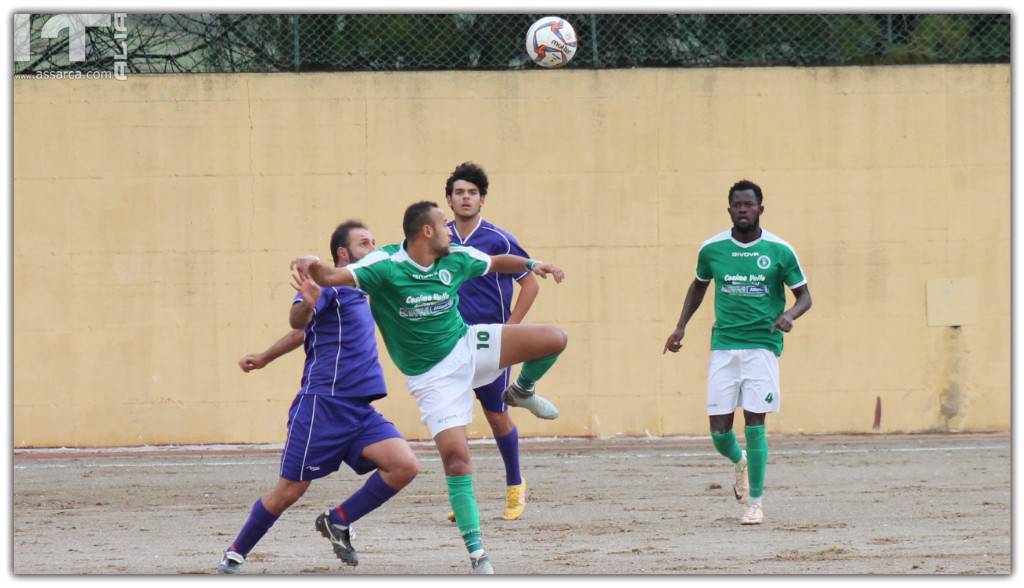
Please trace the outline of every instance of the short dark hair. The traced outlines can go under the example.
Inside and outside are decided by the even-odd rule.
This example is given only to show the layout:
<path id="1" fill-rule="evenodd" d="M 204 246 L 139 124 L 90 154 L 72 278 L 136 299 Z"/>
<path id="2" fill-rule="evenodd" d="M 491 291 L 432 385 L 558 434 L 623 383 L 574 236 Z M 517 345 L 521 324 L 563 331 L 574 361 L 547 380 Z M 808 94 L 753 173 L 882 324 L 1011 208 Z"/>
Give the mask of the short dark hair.
<path id="1" fill-rule="evenodd" d="M 487 194 L 489 182 L 485 171 L 477 164 L 470 162 L 463 162 L 457 166 L 448 178 L 446 182 L 445 192 L 447 196 L 451 196 L 453 191 L 453 186 L 456 181 L 461 180 L 467 181 L 476 185 L 482 197 Z"/>
<path id="2" fill-rule="evenodd" d="M 366 229 L 367 227 L 361 222 L 357 220 L 348 220 L 338 225 L 332 234 L 330 240 L 330 250 L 335 265 L 339 262 L 337 251 L 338 247 L 343 247 L 347 249 L 349 246 L 349 233 L 354 229 Z"/>
<path id="3" fill-rule="evenodd" d="M 731 197 L 733 193 L 738 191 L 753 190 L 759 205 L 763 203 L 763 196 L 761 188 L 757 184 L 745 179 L 737 182 L 730 187 L 728 194 L 728 201 L 731 205 Z"/>
<path id="4" fill-rule="evenodd" d="M 427 201 L 421 201 L 411 205 L 406 209 L 403 220 L 403 230 L 406 239 L 410 239 L 417 235 L 422 227 L 431 223 L 431 218 L 430 214 L 433 208 L 439 208 L 435 202 Z"/>

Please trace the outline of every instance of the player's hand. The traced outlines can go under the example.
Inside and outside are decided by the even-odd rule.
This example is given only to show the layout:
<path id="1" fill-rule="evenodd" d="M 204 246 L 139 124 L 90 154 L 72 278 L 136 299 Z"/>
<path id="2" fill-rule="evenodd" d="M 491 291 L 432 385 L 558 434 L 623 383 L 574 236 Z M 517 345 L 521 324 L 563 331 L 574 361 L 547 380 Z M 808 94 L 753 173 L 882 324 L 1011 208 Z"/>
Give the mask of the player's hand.
<path id="1" fill-rule="evenodd" d="M 261 369 L 267 365 L 267 361 L 263 359 L 262 354 L 255 353 L 251 354 L 248 354 L 239 360 L 238 364 L 243 371 L 247 373 L 256 369 Z"/>
<path id="2" fill-rule="evenodd" d="M 793 321 L 788 313 L 784 313 L 777 318 L 770 331 L 773 335 L 777 330 L 781 330 L 786 333 L 790 332 L 793 326 Z"/>
<path id="3" fill-rule="evenodd" d="M 681 349 L 683 337 L 685 333 L 683 329 L 676 328 L 668 338 L 663 349 L 663 354 L 668 351 L 675 353 Z"/>
<path id="4" fill-rule="evenodd" d="M 321 290 L 319 286 L 308 275 L 304 276 L 300 274 L 293 274 L 291 286 L 302 295 L 303 301 L 311 306 L 315 306 L 320 296 Z"/>
<path id="5" fill-rule="evenodd" d="M 316 263 L 319 263 L 320 259 L 316 256 L 302 256 L 291 261 L 290 268 L 294 273 L 301 277 L 309 277 L 309 267 Z"/>
<path id="6" fill-rule="evenodd" d="M 564 273 L 562 269 L 552 264 L 544 263 L 534 265 L 532 273 L 546 280 L 547 275 L 552 275 L 557 283 L 559 283 L 564 280 Z"/>

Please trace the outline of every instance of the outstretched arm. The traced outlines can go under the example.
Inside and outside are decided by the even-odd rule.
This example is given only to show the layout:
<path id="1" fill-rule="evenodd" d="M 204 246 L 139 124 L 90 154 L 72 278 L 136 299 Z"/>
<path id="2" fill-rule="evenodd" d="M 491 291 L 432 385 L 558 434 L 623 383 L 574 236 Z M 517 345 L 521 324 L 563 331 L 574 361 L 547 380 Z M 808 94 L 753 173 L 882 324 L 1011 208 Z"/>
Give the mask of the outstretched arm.
<path id="1" fill-rule="evenodd" d="M 779 329 L 787 333 L 791 331 L 794 321 L 808 311 L 812 307 L 812 302 L 808 287 L 804 284 L 792 290 L 796 298 L 794 305 L 777 318 L 771 329 L 772 334 Z"/>
<path id="2" fill-rule="evenodd" d="M 695 278 L 688 289 L 684 302 L 680 317 L 673 332 L 668 338 L 663 350 L 663 354 L 667 351 L 678 352 L 682 345 L 682 340 L 685 334 L 685 328 L 690 319 L 700 306 L 706 293 L 710 281 L 703 281 Z"/>
<path id="3" fill-rule="evenodd" d="M 564 272 L 558 267 L 554 265 L 514 255 L 498 255 L 491 257 L 491 265 L 488 273 L 502 273 L 519 274 L 526 271 L 546 279 L 547 275 L 552 275 L 558 284 L 564 279 Z"/>
<path id="4" fill-rule="evenodd" d="M 537 296 L 539 291 L 539 284 L 536 278 L 533 274 L 526 274 L 518 282 L 520 289 L 515 305 L 512 309 L 509 317 L 507 321 L 508 324 L 520 324 L 523 320 L 531 307 Z"/>
<path id="5" fill-rule="evenodd" d="M 292 260 L 290 267 L 299 277 L 307 276 L 320 286 L 326 287 L 331 286 L 356 286 L 355 278 L 351 271 L 343 267 L 331 267 L 324 265 L 317 256 L 305 256 Z"/>
<path id="6" fill-rule="evenodd" d="M 242 370 L 247 373 L 256 369 L 261 369 L 279 357 L 288 353 L 294 350 L 302 345 L 304 340 L 304 331 L 300 329 L 294 329 L 275 342 L 267 349 L 260 353 L 254 353 L 248 354 L 239 360 L 239 365 Z"/>

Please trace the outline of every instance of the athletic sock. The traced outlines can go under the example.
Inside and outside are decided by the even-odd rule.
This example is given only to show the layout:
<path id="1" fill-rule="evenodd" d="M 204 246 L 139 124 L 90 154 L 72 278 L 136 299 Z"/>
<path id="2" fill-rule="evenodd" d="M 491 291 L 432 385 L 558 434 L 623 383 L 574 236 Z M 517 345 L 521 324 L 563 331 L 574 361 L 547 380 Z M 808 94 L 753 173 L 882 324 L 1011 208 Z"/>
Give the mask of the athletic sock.
<path id="1" fill-rule="evenodd" d="M 396 495 L 398 491 L 390 487 L 382 478 L 378 470 L 373 473 L 364 485 L 340 505 L 330 511 L 330 519 L 333 524 L 347 527 L 368 513 L 377 508 Z"/>
<path id="2" fill-rule="evenodd" d="M 278 519 L 278 515 L 273 515 L 263 505 L 261 499 L 257 499 L 253 506 L 249 516 L 236 539 L 229 549 L 245 557 Z"/>
<path id="3" fill-rule="evenodd" d="M 522 483 L 519 461 L 518 431 L 515 426 L 509 433 L 503 436 L 496 436 L 495 440 L 503 460 L 506 472 L 506 485 L 511 486 L 518 485 Z"/>
<path id="4" fill-rule="evenodd" d="M 531 360 L 524 362 L 516 382 L 517 385 L 524 390 L 533 390 L 536 383 L 550 368 L 556 361 L 559 354 L 557 353 L 539 359 Z"/>
<path id="5" fill-rule="evenodd" d="M 751 498 L 759 498 L 763 495 L 768 453 L 768 448 L 764 425 L 745 427 L 746 445 L 748 464 L 749 490 Z"/>
<path id="6" fill-rule="evenodd" d="M 446 476 L 450 504 L 456 518 L 457 524 L 468 552 L 472 553 L 483 549 L 478 509 L 473 492 L 473 485 L 472 474 L 458 476 Z"/>
<path id="7" fill-rule="evenodd" d="M 736 439 L 734 432 L 730 430 L 725 433 L 717 433 L 713 431 L 711 434 L 714 445 L 720 454 L 726 457 L 735 464 L 740 462 L 742 458 L 742 450 Z"/>

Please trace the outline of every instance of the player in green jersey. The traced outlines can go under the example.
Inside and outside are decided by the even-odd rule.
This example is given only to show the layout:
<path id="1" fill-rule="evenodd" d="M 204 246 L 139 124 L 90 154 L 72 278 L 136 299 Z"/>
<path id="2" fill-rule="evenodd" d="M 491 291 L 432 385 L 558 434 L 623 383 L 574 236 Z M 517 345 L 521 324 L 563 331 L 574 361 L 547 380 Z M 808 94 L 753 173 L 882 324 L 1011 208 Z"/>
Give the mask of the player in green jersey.
<path id="1" fill-rule="evenodd" d="M 715 281 L 715 321 L 712 331 L 707 393 L 711 435 L 716 449 L 735 464 L 734 495 L 740 501 L 749 493 L 747 508 L 741 520 L 741 524 L 760 524 L 763 520 L 762 502 L 767 461 L 767 442 L 764 426 L 766 413 L 780 411 L 780 393 L 778 359 L 783 349 L 783 332 L 791 332 L 794 321 L 810 309 L 812 304 L 806 278 L 793 248 L 777 236 L 761 228 L 759 220 L 764 210 L 762 189 L 751 181 L 743 180 L 731 186 L 728 194 L 729 212 L 734 227 L 704 241 L 699 251 L 695 278 L 689 287 L 676 328 L 668 338 L 663 351 L 679 352 L 687 323 L 700 306 L 711 280 Z M 741 449 L 732 430 L 736 407 L 744 408 L 746 451 Z M 789 286 L 796 298 L 795 304 L 785 312 L 785 286 Z"/>
<path id="2" fill-rule="evenodd" d="M 492 272 L 520 274 L 527 270 L 545 279 L 549 274 L 559 283 L 565 277 L 560 267 L 513 255 L 489 256 L 471 247 L 452 246 L 444 212 L 434 202 L 419 202 L 407 208 L 402 222 L 406 239 L 399 248 L 387 248 L 366 256 L 358 263 L 334 269 L 313 256 L 294 259 L 291 267 L 300 277 L 309 275 L 320 286 L 353 286 L 370 293 L 371 309 L 393 362 L 405 374 L 408 389 L 417 401 L 423 423 L 428 427 L 440 454 L 446 475 L 450 504 L 470 556 L 473 573 L 493 573 L 493 567 L 482 547 L 478 509 L 473 492 L 472 470 L 465 426 L 472 422 L 474 388 L 494 381 L 503 369 L 522 362 L 521 373 L 506 393 L 515 393 L 517 406 L 528 406 L 534 395 L 534 386 L 566 347 L 567 337 L 562 330 L 554 326 L 485 324 L 467 326 L 458 311 L 458 289 L 466 280 Z"/>

